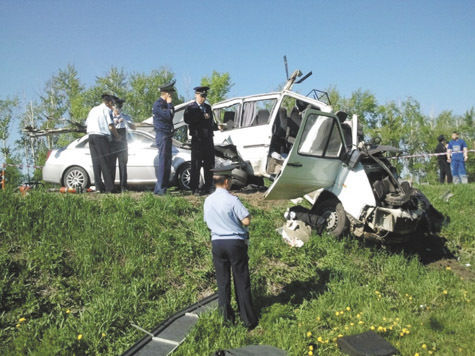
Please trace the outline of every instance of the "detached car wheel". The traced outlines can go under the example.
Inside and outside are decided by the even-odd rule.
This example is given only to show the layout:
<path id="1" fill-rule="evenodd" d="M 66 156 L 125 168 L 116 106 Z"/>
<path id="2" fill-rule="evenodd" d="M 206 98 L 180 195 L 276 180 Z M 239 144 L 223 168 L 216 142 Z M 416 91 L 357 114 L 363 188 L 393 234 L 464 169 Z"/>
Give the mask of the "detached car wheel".
<path id="1" fill-rule="evenodd" d="M 63 181 L 63 185 L 68 188 L 80 188 L 84 190 L 88 187 L 90 183 L 88 175 L 86 171 L 82 168 L 78 166 L 74 166 L 67 169 L 64 175 Z"/>
<path id="2" fill-rule="evenodd" d="M 190 162 L 186 162 L 180 166 L 177 171 L 177 179 L 179 188 L 183 190 L 190 190 L 191 176 L 191 164 Z"/>
<path id="3" fill-rule="evenodd" d="M 330 234 L 335 237 L 340 237 L 344 235 L 348 228 L 349 224 L 347 217 L 342 204 L 338 200 L 334 199 L 329 199 L 317 204 L 314 208 L 314 212 L 326 219 L 324 230 Z"/>

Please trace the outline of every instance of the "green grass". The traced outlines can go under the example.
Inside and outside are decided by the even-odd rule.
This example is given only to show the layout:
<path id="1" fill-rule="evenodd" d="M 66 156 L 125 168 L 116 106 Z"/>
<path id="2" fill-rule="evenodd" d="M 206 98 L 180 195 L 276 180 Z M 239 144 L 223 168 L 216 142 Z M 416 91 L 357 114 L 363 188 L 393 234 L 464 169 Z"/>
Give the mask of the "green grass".
<path id="1" fill-rule="evenodd" d="M 144 335 L 129 325 L 133 322 L 149 330 L 172 314 L 215 290 L 208 232 L 202 220 L 202 206 L 180 197 L 155 198 L 151 193 L 133 200 L 130 196 L 108 196 L 95 199 L 79 195 L 59 195 L 38 192 L 25 196 L 2 191 L 0 213 L 0 354 L 120 354 Z M 421 186 L 423 191 L 440 211 L 450 216 L 451 222 L 440 234 L 447 239 L 446 245 L 460 261 L 450 270 L 434 265 L 423 265 L 416 255 L 392 252 L 377 246 L 369 246 L 350 238 L 336 240 L 328 236 L 315 236 L 301 249 L 289 248 L 274 230 L 283 224 L 282 208 L 272 207 L 264 210 L 248 203 L 253 217 L 249 252 L 254 301 L 260 316 L 259 326 L 250 333 L 240 324 L 225 327 L 216 311 L 205 315 L 174 354 L 179 355 L 208 355 L 219 349 L 228 349 L 249 344 L 268 344 L 287 350 L 290 355 L 306 355 L 312 345 L 314 355 L 340 354 L 334 339 L 373 328 L 406 355 L 435 353 L 440 355 L 467 354 L 475 348 L 472 335 L 475 325 L 473 302 L 474 289 L 473 266 L 468 269 L 463 264 L 474 262 L 475 208 L 475 185 L 462 186 Z M 447 203 L 440 198 L 449 188 L 454 195 Z"/>

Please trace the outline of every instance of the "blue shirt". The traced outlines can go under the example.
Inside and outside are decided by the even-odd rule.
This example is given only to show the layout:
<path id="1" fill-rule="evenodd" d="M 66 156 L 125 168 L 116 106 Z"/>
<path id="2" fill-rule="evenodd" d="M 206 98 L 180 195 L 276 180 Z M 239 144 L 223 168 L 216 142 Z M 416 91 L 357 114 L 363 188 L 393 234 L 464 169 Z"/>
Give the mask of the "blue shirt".
<path id="1" fill-rule="evenodd" d="M 448 149 L 452 150 L 451 159 L 457 161 L 462 161 L 464 160 L 463 153 L 463 148 L 467 148 L 467 146 L 466 142 L 462 139 L 458 139 L 456 140 L 451 140 L 448 145 Z"/>
<path id="2" fill-rule="evenodd" d="M 174 107 L 171 103 L 167 103 L 164 99 L 160 98 L 154 103 L 152 111 L 153 115 L 153 123 L 155 131 L 161 131 L 159 132 L 169 133 L 173 132 L 173 127 Z"/>
<path id="3" fill-rule="evenodd" d="M 206 198 L 204 205 L 204 220 L 211 231 L 211 240 L 226 239 L 249 239 L 249 234 L 247 228 L 242 225 L 241 220 L 242 220 L 250 215 L 246 208 L 237 197 L 231 194 L 225 189 L 221 188 L 217 188 L 215 192 Z"/>

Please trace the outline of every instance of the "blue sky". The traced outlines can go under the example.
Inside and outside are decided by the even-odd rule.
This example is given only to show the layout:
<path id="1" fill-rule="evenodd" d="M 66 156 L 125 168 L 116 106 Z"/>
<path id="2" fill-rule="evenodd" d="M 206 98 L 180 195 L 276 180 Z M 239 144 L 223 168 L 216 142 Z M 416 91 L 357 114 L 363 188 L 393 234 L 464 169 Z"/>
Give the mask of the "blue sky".
<path id="1" fill-rule="evenodd" d="M 61 68 L 74 63 L 84 84 L 91 85 L 96 76 L 104 75 L 112 65 L 128 72 L 147 72 L 162 66 L 169 67 L 176 75 L 178 91 L 186 97 L 191 96 L 191 88 L 212 71 L 229 72 L 234 85 L 229 96 L 249 95 L 273 90 L 284 81 L 283 54 L 287 55 L 290 69 L 298 68 L 305 72 L 312 70 L 314 75 L 296 89 L 305 94 L 312 88 L 324 89 L 334 85 L 346 97 L 359 88 L 371 91 L 381 104 L 391 100 L 399 101 L 411 96 L 420 102 L 424 113 L 434 116 L 446 109 L 460 115 L 475 104 L 475 1 L 389 1 L 379 0 L 357 1 L 166 1 L 58 1 L 1 0 L 0 5 L 0 58 L 0 99 L 17 95 L 25 102 L 37 98 L 46 81 Z"/>

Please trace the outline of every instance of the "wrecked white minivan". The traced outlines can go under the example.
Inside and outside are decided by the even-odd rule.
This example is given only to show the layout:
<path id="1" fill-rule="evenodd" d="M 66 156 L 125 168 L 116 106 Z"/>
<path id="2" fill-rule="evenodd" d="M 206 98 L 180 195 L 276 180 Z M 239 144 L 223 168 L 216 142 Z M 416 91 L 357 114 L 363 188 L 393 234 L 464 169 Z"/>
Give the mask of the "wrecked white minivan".
<path id="1" fill-rule="evenodd" d="M 301 73 L 296 70 L 282 91 L 278 92 L 231 99 L 213 105 L 214 118 L 226 126 L 225 130 L 215 133 L 214 141 L 216 146 L 227 145 L 236 149 L 238 155 L 246 164 L 243 168 L 250 176 L 267 177 L 274 181 L 265 194 L 266 199 L 291 199 L 304 196 L 313 206 L 309 209 L 297 206 L 285 215 L 290 219 L 301 220 L 318 230 L 324 229 L 336 237 L 349 232 L 355 236 L 375 239 L 389 243 L 402 242 L 418 231 L 431 233 L 440 231 L 443 217 L 430 203 L 424 195 L 405 181 L 399 180 L 395 169 L 386 157 L 386 152 L 399 152 L 394 147 L 366 144 L 358 128 L 358 121 L 355 115 L 349 120 L 344 112 L 333 113 L 328 100 L 322 100 L 326 93 L 314 90 L 313 97 L 304 96 L 290 90 Z"/>

